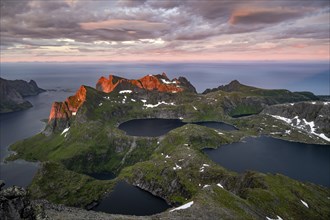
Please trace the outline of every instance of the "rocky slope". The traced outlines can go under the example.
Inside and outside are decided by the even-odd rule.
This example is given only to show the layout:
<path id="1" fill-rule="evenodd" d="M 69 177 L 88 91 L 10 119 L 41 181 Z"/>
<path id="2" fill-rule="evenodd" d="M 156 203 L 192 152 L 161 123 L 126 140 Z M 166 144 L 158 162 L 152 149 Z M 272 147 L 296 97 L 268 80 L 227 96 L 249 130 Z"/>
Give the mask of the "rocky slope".
<path id="1" fill-rule="evenodd" d="M 21 219 L 40 220 L 44 220 L 48 219 L 44 212 L 43 207 L 39 205 L 32 205 L 32 204 L 27 191 L 23 188 L 15 186 L 3 189 L 4 184 L 0 179 L 0 219 L 4 220 Z"/>
<path id="2" fill-rule="evenodd" d="M 165 73 L 161 74 L 155 75 L 149 75 L 137 80 L 131 80 L 112 75 L 109 76 L 109 80 L 102 76 L 97 82 L 95 90 L 86 86 L 81 86 L 74 96 L 71 96 L 63 102 L 57 102 L 53 103 L 50 113 L 47 133 L 51 132 L 57 129 L 62 129 L 62 130 L 70 125 L 70 118 L 76 115 L 78 110 L 86 100 L 87 96 L 89 96 L 89 106 L 96 102 L 106 98 L 110 101 L 114 97 L 106 96 L 105 95 L 114 93 L 115 98 L 121 95 L 125 98 L 127 93 L 131 98 L 129 101 L 150 97 L 159 100 L 170 99 L 175 93 L 187 93 L 196 94 L 195 88 L 191 85 L 189 81 L 183 77 L 179 77 L 178 79 L 169 80 Z"/>
<path id="3" fill-rule="evenodd" d="M 304 101 L 313 96 L 292 93 L 286 90 L 267 90 L 244 86 L 236 82 L 224 88 L 203 94 L 198 94 L 188 80 L 182 78 L 171 80 L 163 75 L 147 76 L 137 80 L 130 80 L 114 76 L 99 79 L 96 89 L 82 85 L 75 95 L 70 97 L 63 102 L 53 104 L 48 124 L 44 132 L 12 145 L 10 149 L 18 152 L 9 159 L 39 160 L 43 162 L 29 189 L 34 199 L 47 199 L 51 202 L 74 206 L 85 207 L 101 198 L 104 193 L 110 192 L 118 181 L 124 180 L 166 200 L 170 204 L 176 206 L 194 201 L 189 209 L 171 212 L 167 211 L 151 217 L 151 219 L 214 219 L 214 217 L 229 219 L 257 219 L 274 218 L 278 215 L 285 219 L 327 219 L 330 215 L 329 189 L 309 183 L 302 183 L 280 175 L 263 174 L 255 172 L 248 172 L 241 174 L 233 173 L 214 163 L 200 151 L 206 147 L 213 147 L 238 141 L 247 136 L 280 134 L 280 138 L 310 143 L 330 144 L 315 134 L 310 136 L 303 132 L 294 129 L 289 133 L 284 132 L 292 127 L 269 115 L 286 113 L 292 115 L 300 113 L 270 105 L 286 102 Z M 161 137 L 133 137 L 118 129 L 118 125 L 125 121 L 140 118 L 182 118 L 185 122 L 208 121 L 224 121 L 235 125 L 239 130 L 219 132 L 213 129 L 193 124 L 188 124 L 176 129 Z M 112 180 L 97 180 L 85 175 L 85 173 L 114 172 L 118 177 Z M 64 208 L 59 210 L 50 207 L 49 212 L 55 218 L 63 218 L 62 213 L 79 212 L 79 209 Z M 321 102 L 310 108 L 310 114 L 315 111 L 319 114 L 328 114 L 327 107 L 322 111 Z M 256 114 L 252 116 L 234 119 L 230 116 L 242 114 Z M 303 110 L 308 105 L 314 103 L 305 103 L 295 111 Z M 307 202 L 310 208 L 306 209 L 301 200 Z M 93 214 L 81 213 L 89 218 Z M 119 219 L 123 216 L 112 216 Z"/>
<path id="4" fill-rule="evenodd" d="M 36 82 L 32 80 L 28 82 L 21 80 L 6 80 L 0 77 L 0 113 L 4 113 L 23 110 L 32 107 L 32 104 L 24 99 L 24 97 L 36 95 L 40 93 L 45 91 L 37 86 Z"/>
<path id="5" fill-rule="evenodd" d="M 271 116 L 288 124 L 295 128 L 297 128 L 310 134 L 316 135 L 330 142 L 330 125 L 330 102 L 297 102 L 299 103 L 294 103 L 277 105 L 269 106 L 264 109 L 262 114 L 272 115 Z"/>

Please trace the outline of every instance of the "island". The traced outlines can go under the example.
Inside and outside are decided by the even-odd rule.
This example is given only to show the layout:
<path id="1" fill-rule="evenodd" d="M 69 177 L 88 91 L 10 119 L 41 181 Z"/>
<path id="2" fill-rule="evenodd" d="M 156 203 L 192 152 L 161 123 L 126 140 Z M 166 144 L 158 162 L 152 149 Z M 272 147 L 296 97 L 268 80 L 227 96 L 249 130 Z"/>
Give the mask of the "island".
<path id="1" fill-rule="evenodd" d="M 23 99 L 26 97 L 38 95 L 38 94 L 47 91 L 38 87 L 35 81 L 31 80 L 27 82 L 23 80 L 8 80 L 1 78 L 0 79 L 0 113 L 6 113 L 24 110 L 29 108 L 33 106 L 32 105 L 29 101 Z"/>

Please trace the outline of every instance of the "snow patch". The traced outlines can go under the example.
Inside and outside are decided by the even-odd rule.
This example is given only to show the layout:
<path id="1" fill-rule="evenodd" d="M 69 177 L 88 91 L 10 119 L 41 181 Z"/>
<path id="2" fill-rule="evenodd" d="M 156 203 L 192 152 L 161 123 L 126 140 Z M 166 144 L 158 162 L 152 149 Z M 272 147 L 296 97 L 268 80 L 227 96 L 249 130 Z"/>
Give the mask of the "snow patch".
<path id="1" fill-rule="evenodd" d="M 220 187 L 221 188 L 225 188 L 219 183 L 216 185 Z"/>
<path id="2" fill-rule="evenodd" d="M 266 219 L 269 220 L 284 220 L 279 216 L 277 214 L 277 218 L 275 219 L 270 218 L 266 216 Z"/>
<path id="3" fill-rule="evenodd" d="M 128 93 L 132 93 L 132 90 L 123 90 L 118 92 L 120 93 L 118 94 Z"/>
<path id="4" fill-rule="evenodd" d="M 132 102 L 136 102 L 136 100 L 135 99 L 131 99 Z"/>
<path id="5" fill-rule="evenodd" d="M 203 189 L 209 187 L 211 185 L 205 185 L 204 184 Z"/>
<path id="6" fill-rule="evenodd" d="M 329 142 L 330 142 L 330 138 L 326 136 L 326 135 L 322 133 L 320 134 L 315 132 L 316 130 L 315 124 L 313 120 L 309 122 L 305 119 L 300 120 L 298 116 L 296 116 L 292 119 L 291 119 L 276 115 L 269 115 L 277 119 L 285 122 L 291 125 L 292 126 L 310 133 L 311 134 L 315 135 Z M 276 133 L 272 133 L 270 134 L 274 134 Z"/>
<path id="7" fill-rule="evenodd" d="M 171 210 L 168 212 L 171 212 L 179 210 L 186 209 L 192 206 L 194 202 L 192 201 L 190 202 L 178 207 Z"/>
<path id="8" fill-rule="evenodd" d="M 103 104 L 104 103 L 99 103 L 99 106 L 102 106 Z"/>
<path id="9" fill-rule="evenodd" d="M 173 170 L 181 170 L 183 168 L 181 167 L 175 163 L 175 167 L 173 167 Z"/>
<path id="10" fill-rule="evenodd" d="M 196 110 L 199 110 L 194 106 L 193 105 L 194 110 L 198 111 Z"/>
<path id="11" fill-rule="evenodd" d="M 69 131 L 70 127 L 68 127 L 64 129 L 61 134 L 62 135 Z"/>
<path id="12" fill-rule="evenodd" d="M 143 99 L 142 98 L 141 102 L 146 103 L 148 101 Z"/>
<path id="13" fill-rule="evenodd" d="M 205 167 L 209 167 L 211 165 L 205 164 L 202 165 Z"/>
<path id="14" fill-rule="evenodd" d="M 164 79 L 161 79 L 161 81 L 165 84 L 176 84 L 176 81 L 175 81 L 171 82 L 173 81 L 168 81 Z"/>
<path id="15" fill-rule="evenodd" d="M 324 105 L 326 105 L 330 104 L 330 102 L 323 102 Z"/>
<path id="16" fill-rule="evenodd" d="M 158 103 L 154 105 L 152 104 L 145 104 L 143 105 L 147 108 L 153 108 L 157 107 L 162 104 L 166 105 L 170 105 L 174 106 L 175 105 L 172 101 L 172 103 L 167 103 L 164 101 L 160 102 L 158 102 Z"/>
<path id="17" fill-rule="evenodd" d="M 168 155 L 166 155 L 165 158 L 172 158 Z"/>
<path id="18" fill-rule="evenodd" d="M 309 208 L 308 204 L 304 201 L 302 200 L 300 200 L 302 204 L 308 208 Z"/>
<path id="19" fill-rule="evenodd" d="M 76 114 L 76 112 L 72 112 L 72 116 L 75 116 Z"/>

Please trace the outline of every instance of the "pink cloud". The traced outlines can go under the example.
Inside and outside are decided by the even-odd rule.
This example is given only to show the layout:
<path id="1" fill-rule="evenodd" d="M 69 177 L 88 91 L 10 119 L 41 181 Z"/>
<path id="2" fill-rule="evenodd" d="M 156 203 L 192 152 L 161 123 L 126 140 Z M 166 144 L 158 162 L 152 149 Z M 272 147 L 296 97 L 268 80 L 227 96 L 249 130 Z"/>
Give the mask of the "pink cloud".
<path id="1" fill-rule="evenodd" d="M 105 29 L 122 30 L 131 30 L 150 31 L 160 31 L 165 30 L 169 28 L 167 24 L 158 22 L 151 22 L 143 20 L 131 20 L 117 19 L 113 19 L 111 20 L 102 21 L 96 22 L 92 22 L 80 23 L 80 27 L 83 29 L 88 30 Z"/>

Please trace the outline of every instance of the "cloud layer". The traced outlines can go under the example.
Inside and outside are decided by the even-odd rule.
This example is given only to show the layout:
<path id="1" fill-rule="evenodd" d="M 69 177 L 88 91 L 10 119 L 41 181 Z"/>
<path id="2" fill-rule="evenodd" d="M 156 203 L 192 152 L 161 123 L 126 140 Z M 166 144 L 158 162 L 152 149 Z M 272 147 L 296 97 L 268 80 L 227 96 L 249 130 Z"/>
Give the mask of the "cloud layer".
<path id="1" fill-rule="evenodd" d="M 330 4 L 328 0 L 302 1 L 262 0 L 252 1 L 199 1 L 195 0 L 167 1 L 148 0 L 102 1 L 59 0 L 55 1 L 23 0 L 19 1 L 1 0 L 1 62 L 30 61 L 125 61 L 140 60 L 173 61 L 238 60 L 324 60 L 329 59 L 329 24 Z"/>

